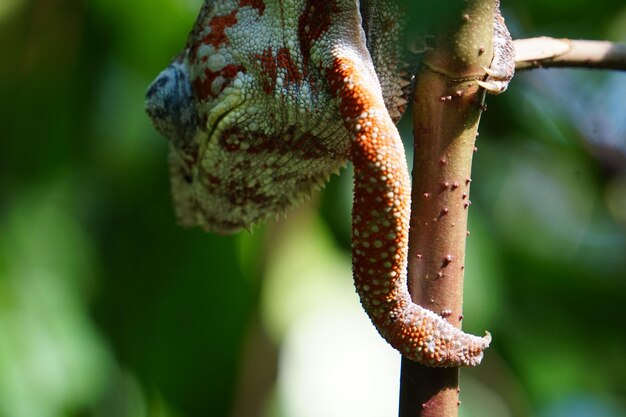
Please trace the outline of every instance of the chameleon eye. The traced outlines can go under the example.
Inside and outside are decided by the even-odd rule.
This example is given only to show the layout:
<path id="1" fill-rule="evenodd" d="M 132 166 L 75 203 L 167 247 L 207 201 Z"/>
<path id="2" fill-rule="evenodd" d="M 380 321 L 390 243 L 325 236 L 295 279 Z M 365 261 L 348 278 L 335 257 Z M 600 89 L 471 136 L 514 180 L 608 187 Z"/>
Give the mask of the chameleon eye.
<path id="1" fill-rule="evenodd" d="M 195 105 L 187 72 L 186 66 L 178 61 L 174 62 L 161 72 L 148 88 L 146 95 L 146 110 L 151 119 L 154 126 L 160 133 L 170 140 L 175 147 L 184 151 L 192 142 L 198 127 L 198 120 Z"/>

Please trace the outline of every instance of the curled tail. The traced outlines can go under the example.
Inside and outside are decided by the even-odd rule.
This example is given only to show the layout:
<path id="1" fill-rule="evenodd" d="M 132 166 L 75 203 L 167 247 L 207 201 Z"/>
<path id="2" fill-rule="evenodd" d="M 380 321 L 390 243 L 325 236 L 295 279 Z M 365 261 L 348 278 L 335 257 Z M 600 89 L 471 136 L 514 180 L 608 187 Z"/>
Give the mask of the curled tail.
<path id="1" fill-rule="evenodd" d="M 327 71 L 331 93 L 337 97 L 344 124 L 352 136 L 351 157 L 354 167 L 353 244 L 353 271 L 356 288 L 363 306 L 381 335 L 407 358 L 429 366 L 443 367 L 472 366 L 478 365 L 491 340 L 489 333 L 482 338 L 464 333 L 436 314 L 412 302 L 408 292 L 406 275 L 410 209 L 410 182 L 402 143 L 398 132 L 385 107 L 378 82 L 370 64 L 362 62 L 366 52 L 345 47 L 336 49 Z"/>

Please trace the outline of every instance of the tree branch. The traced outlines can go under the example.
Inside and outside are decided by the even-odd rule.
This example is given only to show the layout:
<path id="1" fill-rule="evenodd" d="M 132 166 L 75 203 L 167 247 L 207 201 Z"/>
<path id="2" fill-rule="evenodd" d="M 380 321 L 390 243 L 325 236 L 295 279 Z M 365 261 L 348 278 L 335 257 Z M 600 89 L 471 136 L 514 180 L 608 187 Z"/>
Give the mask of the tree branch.
<path id="1" fill-rule="evenodd" d="M 426 52 L 416 78 L 413 112 L 415 148 L 409 259 L 409 286 L 414 302 L 440 314 L 459 328 L 461 319 L 467 216 L 469 204 L 469 190 L 473 150 L 484 99 L 484 91 L 478 88 L 476 82 L 484 73 L 483 67 L 489 67 L 492 55 L 493 23 L 496 0 L 472 0 L 461 2 L 450 0 L 440 0 L 446 4 L 442 9 L 451 11 L 444 21 L 437 21 L 434 47 Z M 626 70 L 626 45 L 607 42 L 544 38 L 515 40 L 517 70 L 545 67 L 577 67 Z M 459 368 L 429 368 L 403 358 L 402 365 L 399 417 L 453 417 L 458 416 Z"/>
<path id="2" fill-rule="evenodd" d="M 547 37 L 536 37 L 538 38 L 519 39 L 514 41 L 516 60 L 516 70 L 522 70 L 538 68 L 561 67 L 571 67 L 618 70 L 626 70 L 626 44 L 601 41 L 559 39 Z"/>
<path id="3" fill-rule="evenodd" d="M 484 100 L 484 90 L 480 89 L 475 81 L 484 75 L 483 67 L 489 67 L 492 58 L 495 0 L 472 0 L 464 2 L 445 0 L 446 5 L 442 9 L 451 11 L 443 21 L 438 21 L 434 47 L 426 52 L 416 79 L 413 113 L 415 143 L 414 170 L 412 189 L 412 212 L 408 266 L 410 289 L 414 302 L 440 314 L 455 326 L 460 327 L 461 321 L 465 249 L 471 166 L 476 134 Z M 454 417 L 458 415 L 459 368 L 428 368 L 403 358 L 401 380 L 400 417 Z"/>

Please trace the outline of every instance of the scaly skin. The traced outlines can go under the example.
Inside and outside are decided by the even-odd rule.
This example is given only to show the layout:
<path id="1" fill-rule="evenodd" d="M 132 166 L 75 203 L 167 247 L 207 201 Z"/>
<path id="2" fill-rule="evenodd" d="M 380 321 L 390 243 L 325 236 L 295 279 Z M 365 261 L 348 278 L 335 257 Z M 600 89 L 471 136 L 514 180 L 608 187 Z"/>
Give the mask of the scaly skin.
<path id="1" fill-rule="evenodd" d="M 350 160 L 354 164 L 353 249 L 354 281 L 363 306 L 381 335 L 407 358 L 432 366 L 471 366 L 479 364 L 490 341 L 489 335 L 482 338 L 463 333 L 434 313 L 413 303 L 407 290 L 406 277 L 410 207 L 410 183 L 402 142 L 394 124 L 404 112 L 408 82 L 398 41 L 402 27 L 396 2 L 377 0 L 359 2 L 352 0 L 206 0 L 182 53 L 157 77 L 148 90 L 146 108 L 156 128 L 171 141 L 170 163 L 172 190 L 179 222 L 186 226 L 199 226 L 210 232 L 231 233 L 286 210 L 324 184 L 330 174 Z"/>

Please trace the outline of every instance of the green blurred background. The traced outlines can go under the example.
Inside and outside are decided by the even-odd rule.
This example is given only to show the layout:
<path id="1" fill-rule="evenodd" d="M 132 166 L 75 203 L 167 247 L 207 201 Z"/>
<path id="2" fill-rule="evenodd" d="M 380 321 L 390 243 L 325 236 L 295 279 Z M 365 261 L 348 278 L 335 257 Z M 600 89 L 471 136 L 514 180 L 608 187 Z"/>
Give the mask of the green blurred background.
<path id="1" fill-rule="evenodd" d="M 180 49 L 200 7 L 200 0 L 0 0 L 0 417 L 93 416 L 257 416 L 276 417 L 396 415 L 399 356 L 378 338 L 361 311 L 351 286 L 349 248 L 350 174 L 346 172 L 285 220 L 228 238 L 176 227 L 170 202 L 166 163 L 167 142 L 155 132 L 142 108 L 146 86 Z M 463 371 L 462 416 L 626 416 L 626 74 L 572 70 L 541 70 L 518 75 L 506 95 L 489 99 L 489 111 L 484 115 L 474 167 L 465 305 L 465 328 L 476 333 L 489 328 L 495 339 L 481 368 Z M 626 6 L 622 0 L 503 2 L 514 37 L 551 36 L 626 41 Z M 400 130 L 409 139 L 410 126 L 404 121 Z"/>

